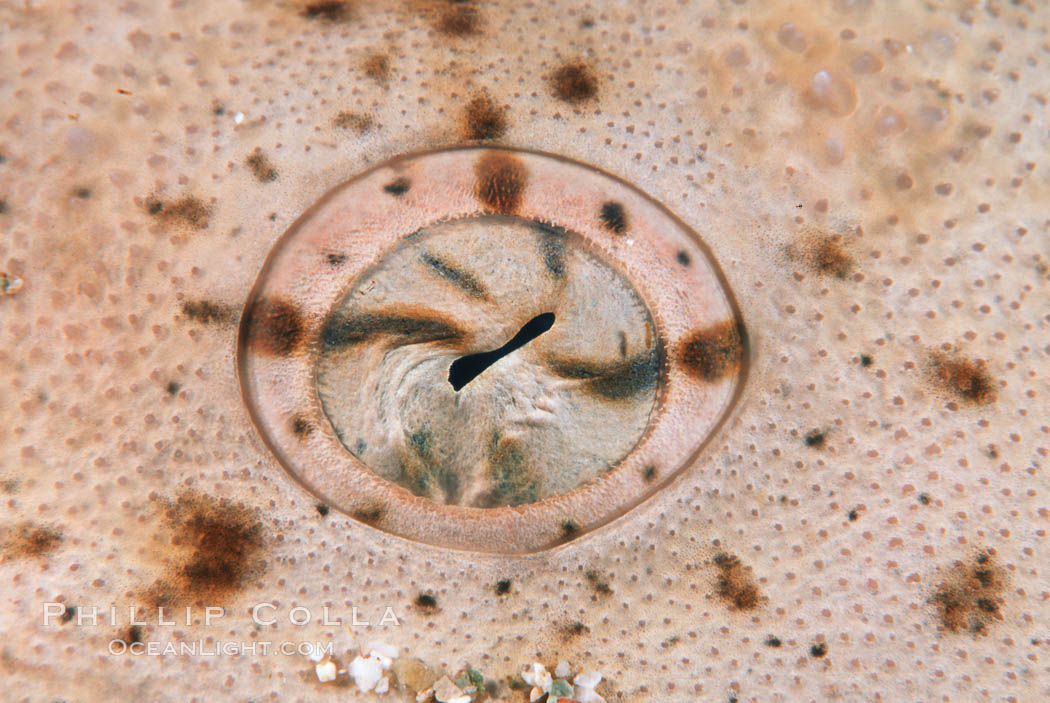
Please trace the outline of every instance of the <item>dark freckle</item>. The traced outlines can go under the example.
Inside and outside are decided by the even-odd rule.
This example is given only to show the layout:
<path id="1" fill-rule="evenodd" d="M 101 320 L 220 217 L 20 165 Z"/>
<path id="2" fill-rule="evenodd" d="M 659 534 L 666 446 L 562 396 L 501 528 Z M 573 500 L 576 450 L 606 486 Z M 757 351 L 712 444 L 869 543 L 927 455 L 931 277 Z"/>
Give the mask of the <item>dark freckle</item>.
<path id="1" fill-rule="evenodd" d="M 618 234 L 623 234 L 627 228 L 627 221 L 626 214 L 623 207 L 620 203 L 613 201 L 609 201 L 602 204 L 599 215 L 603 227 L 609 231 Z"/>
<path id="2" fill-rule="evenodd" d="M 390 73 L 390 62 L 388 57 L 383 54 L 376 53 L 368 56 L 365 60 L 363 66 L 364 71 L 367 76 L 379 82 L 384 82 L 389 79 Z"/>
<path id="3" fill-rule="evenodd" d="M 588 582 L 597 595 L 608 596 L 613 594 L 613 590 L 610 586 L 606 577 L 596 570 L 589 570 L 585 575 Z"/>
<path id="4" fill-rule="evenodd" d="M 918 501 L 923 505 L 929 505 L 931 501 L 930 496 L 926 493 L 920 493 L 918 496 Z"/>
<path id="5" fill-rule="evenodd" d="M 138 625 L 133 625 L 128 630 L 126 640 L 129 643 L 142 643 L 142 628 Z"/>
<path id="6" fill-rule="evenodd" d="M 976 634 L 983 634 L 993 622 L 1002 619 L 1000 610 L 1007 587 L 1004 570 L 994 564 L 990 552 L 979 552 L 971 564 L 956 563 L 929 601 L 938 608 L 941 624 L 947 630 L 953 632 L 967 631 Z"/>
<path id="7" fill-rule="evenodd" d="M 690 266 L 691 260 L 688 254 L 683 250 L 679 250 L 676 255 L 677 262 L 685 267 Z"/>
<path id="8" fill-rule="evenodd" d="M 181 386 L 178 382 L 174 381 L 170 381 L 166 386 L 166 390 L 168 394 L 173 396 L 177 394 L 181 388 Z"/>
<path id="9" fill-rule="evenodd" d="M 943 388 L 965 401 L 978 405 L 990 404 L 996 400 L 996 384 L 988 372 L 983 361 L 956 356 L 952 357 L 942 354 L 935 354 L 931 363 L 933 379 Z"/>
<path id="10" fill-rule="evenodd" d="M 504 579 L 497 582 L 495 586 L 495 590 L 498 595 L 504 595 L 510 592 L 511 586 L 511 581 Z"/>
<path id="11" fill-rule="evenodd" d="M 565 537 L 571 537 L 577 534 L 579 528 L 574 521 L 566 521 L 562 526 L 562 532 Z"/>
<path id="12" fill-rule="evenodd" d="M 8 207 L 7 203 L 5 199 L 0 199 L 0 214 L 3 214 L 7 212 Z"/>
<path id="13" fill-rule="evenodd" d="M 382 520 L 384 512 L 380 506 L 360 509 L 352 513 L 353 517 L 363 523 L 368 525 L 375 526 Z"/>
<path id="14" fill-rule="evenodd" d="M 434 610 L 437 606 L 437 601 L 434 596 L 426 593 L 420 593 L 415 602 L 417 606 L 425 610 Z"/>
<path id="15" fill-rule="evenodd" d="M 266 155 L 258 147 L 246 158 L 246 163 L 256 179 L 262 182 L 271 182 L 277 179 L 278 175 L 277 170 L 273 166 Z"/>
<path id="16" fill-rule="evenodd" d="M 713 562 L 719 572 L 716 594 L 733 610 L 754 610 L 764 599 L 749 572 L 735 555 L 724 553 L 719 553 L 713 558 Z"/>
<path id="17" fill-rule="evenodd" d="M 658 474 L 657 470 L 655 466 L 647 466 L 643 471 L 643 479 L 647 482 L 651 482 L 656 478 Z"/>
<path id="18" fill-rule="evenodd" d="M 527 172 L 523 163 L 515 156 L 502 152 L 487 152 L 480 157 L 475 167 L 475 193 L 479 201 L 489 209 L 502 214 L 514 214 L 520 206 L 527 180 Z"/>
<path id="19" fill-rule="evenodd" d="M 272 221 L 276 221 L 277 219 L 277 214 L 278 213 L 274 212 L 269 215 L 269 219 Z"/>
<path id="20" fill-rule="evenodd" d="M 843 280 L 852 272 L 854 265 L 853 259 L 846 250 L 842 243 L 842 237 L 838 235 L 829 235 L 823 234 L 812 238 L 803 245 L 805 250 L 804 258 L 817 273 L 831 275 Z"/>
<path id="21" fill-rule="evenodd" d="M 828 648 L 826 643 L 821 642 L 815 644 L 810 647 L 810 653 L 812 657 L 818 658 L 822 658 L 827 654 Z"/>
<path id="22" fill-rule="evenodd" d="M 300 16 L 310 19 L 320 19 L 333 22 L 346 19 L 349 13 L 348 3 L 342 0 L 323 0 L 316 2 L 311 2 L 305 5 L 299 12 Z"/>
<path id="23" fill-rule="evenodd" d="M 359 134 L 363 134 L 369 130 L 374 126 L 374 120 L 369 116 L 346 111 L 340 111 L 333 120 L 334 126 L 344 129 L 352 129 Z"/>
<path id="24" fill-rule="evenodd" d="M 199 300 L 197 301 L 185 301 L 182 306 L 182 311 L 184 315 L 193 321 L 208 324 L 216 324 L 228 322 L 233 319 L 233 313 L 224 305 L 205 300 Z"/>
<path id="25" fill-rule="evenodd" d="M 323 503 L 318 503 L 314 505 L 316 510 L 323 518 L 329 514 L 330 510 L 329 506 Z"/>
<path id="26" fill-rule="evenodd" d="M 37 525 L 28 522 L 19 525 L 11 531 L 10 538 L 0 546 L 5 554 L 9 553 L 25 557 L 42 557 L 55 550 L 63 540 L 63 533 L 50 527 Z"/>
<path id="27" fill-rule="evenodd" d="M 73 606 L 67 606 L 64 611 L 60 619 L 62 623 L 67 623 L 73 620 L 76 615 L 76 608 Z"/>
<path id="28" fill-rule="evenodd" d="M 329 265 L 334 266 L 339 266 L 346 262 L 347 258 L 345 254 L 329 253 L 326 256 L 326 261 Z"/>
<path id="29" fill-rule="evenodd" d="M 201 229 L 206 226 L 210 215 L 210 208 L 197 198 L 192 196 L 186 196 L 173 201 L 165 203 L 153 197 L 148 198 L 145 203 L 146 210 L 149 214 L 166 223 L 174 223 L 186 225 L 195 229 Z"/>
<path id="30" fill-rule="evenodd" d="M 818 449 L 823 447 L 825 443 L 825 435 L 820 430 L 813 430 L 804 437 L 804 442 L 807 447 L 817 448 Z"/>
<path id="31" fill-rule="evenodd" d="M 765 640 L 765 644 L 770 647 L 777 648 L 782 645 L 782 641 L 778 637 L 774 636 L 770 636 Z"/>
<path id="32" fill-rule="evenodd" d="M 858 511 L 855 509 L 851 509 L 847 514 L 848 520 L 852 522 L 858 520 Z"/>
<path id="33" fill-rule="evenodd" d="M 860 356 L 860 363 L 862 367 L 869 367 L 874 362 L 871 356 L 864 354 Z"/>
<path id="34" fill-rule="evenodd" d="M 688 372 L 706 382 L 714 382 L 738 368 L 743 357 L 745 334 L 743 325 L 728 320 L 692 332 L 680 346 L 678 356 L 680 363 Z"/>
<path id="35" fill-rule="evenodd" d="M 480 140 L 496 139 L 504 135 L 507 128 L 507 124 L 505 116 L 505 108 L 495 105 L 488 96 L 483 95 L 475 98 L 468 103 L 465 110 L 465 131 L 467 139 Z"/>
<path id="36" fill-rule="evenodd" d="M 436 25 L 437 30 L 443 35 L 460 38 L 477 34 L 480 30 L 480 18 L 475 8 L 463 5 L 449 9 L 442 14 Z"/>
<path id="37" fill-rule="evenodd" d="M 171 542 L 174 553 L 170 570 L 165 579 L 154 584 L 151 591 L 153 605 L 171 605 L 181 602 L 203 602 L 221 605 L 224 598 L 240 588 L 265 568 L 265 561 L 261 558 L 264 545 L 262 525 L 248 508 L 202 495 L 186 493 L 173 504 L 167 504 L 166 519 L 172 535 Z"/>
<path id="38" fill-rule="evenodd" d="M 81 187 L 74 191 L 75 196 L 82 199 L 88 199 L 91 197 L 92 193 L 90 189 L 85 187 Z"/>
<path id="39" fill-rule="evenodd" d="M 225 115 L 226 111 L 225 106 L 221 103 L 216 102 L 213 106 L 212 113 L 216 116 L 221 116 Z"/>
<path id="40" fill-rule="evenodd" d="M 383 186 L 384 191 L 392 195 L 397 196 L 403 195 L 409 191 L 411 186 L 410 182 L 407 178 L 399 177 Z"/>
<path id="41" fill-rule="evenodd" d="M 293 418 L 291 425 L 293 433 L 301 439 L 311 435 L 314 429 L 313 425 L 303 418 L 299 416 Z"/>
<path id="42" fill-rule="evenodd" d="M 585 29 L 594 28 L 595 24 L 594 20 L 590 18 L 585 18 L 581 20 L 580 25 L 581 28 Z"/>
<path id="43" fill-rule="evenodd" d="M 581 635 L 590 631 L 590 629 L 583 623 L 579 621 L 574 622 L 566 625 L 561 628 L 564 639 L 570 639 Z"/>
<path id="44" fill-rule="evenodd" d="M 249 341 L 261 352 L 282 356 L 294 352 L 302 343 L 305 330 L 305 324 L 298 309 L 288 301 L 281 299 L 257 299 L 246 313 L 244 323 L 246 327 Z"/>
<path id="45" fill-rule="evenodd" d="M 552 90 L 555 97 L 561 100 L 572 103 L 580 103 L 593 97 L 597 94 L 598 86 L 597 80 L 590 68 L 582 62 L 572 62 L 559 67 L 551 76 L 550 81 Z"/>

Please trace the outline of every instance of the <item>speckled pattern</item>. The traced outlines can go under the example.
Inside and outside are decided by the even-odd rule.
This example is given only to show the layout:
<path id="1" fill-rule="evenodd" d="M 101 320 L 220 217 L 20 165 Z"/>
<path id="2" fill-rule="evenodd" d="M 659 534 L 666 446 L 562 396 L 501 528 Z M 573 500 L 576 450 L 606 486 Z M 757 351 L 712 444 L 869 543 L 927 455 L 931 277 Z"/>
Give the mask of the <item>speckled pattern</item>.
<path id="1" fill-rule="evenodd" d="M 796 2 L 450 3 L 419 0 L 313 4 L 176 0 L 168 3 L 0 4 L 0 270 L 24 284 L 0 300 L 0 481 L 5 509 L 0 521 L 0 667 L 4 700 L 294 701 L 369 700 L 344 680 L 321 685 L 305 656 L 119 657 L 106 654 L 109 641 L 331 640 L 343 666 L 371 638 L 449 674 L 469 664 L 498 682 L 499 699 L 525 701 L 505 683 L 533 661 L 602 671 L 599 692 L 611 701 L 1034 701 L 1050 697 L 1050 589 L 1047 585 L 1048 322 L 1050 11 L 1035 2 Z M 751 372 L 739 404 L 694 468 L 627 516 L 555 550 L 524 557 L 478 556 L 410 543 L 315 505 L 263 446 L 242 403 L 234 360 L 239 313 L 272 242 L 335 183 L 399 153 L 472 140 L 547 151 L 590 163 L 642 188 L 700 234 L 721 264 L 748 324 Z M 117 625 L 41 624 L 47 601 L 124 608 Z M 220 623 L 158 624 L 156 604 L 227 606 Z M 291 626 L 290 608 L 325 606 L 348 622 L 353 605 L 372 627 Z M 277 604 L 278 625 L 256 628 L 247 611 L 261 600 Z M 130 632 L 129 605 L 153 609 L 145 626 Z M 402 618 L 399 626 L 377 624 L 388 605 Z"/>

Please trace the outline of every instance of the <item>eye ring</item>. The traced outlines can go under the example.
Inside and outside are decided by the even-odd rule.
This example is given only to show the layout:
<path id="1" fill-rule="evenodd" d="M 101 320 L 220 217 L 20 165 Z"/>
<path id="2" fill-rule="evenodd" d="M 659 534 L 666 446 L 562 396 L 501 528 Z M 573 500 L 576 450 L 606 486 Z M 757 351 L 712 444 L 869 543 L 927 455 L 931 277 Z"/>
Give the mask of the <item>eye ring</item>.
<path id="1" fill-rule="evenodd" d="M 287 472 L 320 500 L 366 524 L 404 538 L 453 549 L 501 553 L 531 553 L 566 543 L 619 517 L 662 488 L 695 461 L 738 401 L 747 373 L 747 335 L 736 301 L 721 270 L 703 241 L 667 209 L 636 188 L 593 167 L 550 154 L 506 148 L 462 147 L 404 155 L 379 165 L 331 189 L 285 232 L 270 251 L 244 307 L 236 356 L 243 397 L 259 434 Z M 663 348 L 656 410 L 636 445 L 601 477 L 568 491 L 527 504 L 485 508 L 436 503 L 380 477 L 348 450 L 326 414 L 317 389 L 318 359 L 325 346 L 325 324 L 351 284 L 407 237 L 440 223 L 484 217 L 507 218 L 571 233 L 632 283 L 651 314 L 657 346 Z"/>

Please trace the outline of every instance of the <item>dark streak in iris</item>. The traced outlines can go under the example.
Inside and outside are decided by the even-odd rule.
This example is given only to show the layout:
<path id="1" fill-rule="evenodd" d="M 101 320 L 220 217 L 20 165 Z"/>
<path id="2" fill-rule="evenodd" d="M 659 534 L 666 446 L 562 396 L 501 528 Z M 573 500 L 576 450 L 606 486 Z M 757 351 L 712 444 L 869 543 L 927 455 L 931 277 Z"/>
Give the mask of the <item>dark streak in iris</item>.
<path id="1" fill-rule="evenodd" d="M 561 279 L 565 274 L 565 244 L 568 233 L 564 228 L 541 222 L 533 222 L 534 226 L 541 232 L 540 247 L 546 269 L 554 278 Z"/>
<path id="2" fill-rule="evenodd" d="M 427 252 L 423 252 L 420 256 L 420 260 L 439 276 L 462 290 L 472 297 L 477 298 L 488 298 L 488 291 L 478 278 L 466 271 L 460 269 Z"/>
<path id="3" fill-rule="evenodd" d="M 361 313 L 350 316 L 338 313 L 332 316 L 323 327 L 321 334 L 321 341 L 324 347 L 329 350 L 351 346 L 368 341 L 374 337 L 387 336 L 398 337 L 400 342 L 407 344 L 463 339 L 467 334 L 450 322 L 426 315 L 421 311 L 413 314 L 405 313 Z"/>
<path id="4" fill-rule="evenodd" d="M 587 390 L 608 400 L 622 400 L 647 392 L 654 388 L 659 378 L 660 364 L 660 355 L 656 353 L 645 353 L 631 358 L 607 363 L 598 363 L 568 359 L 550 359 L 547 363 L 552 372 L 564 378 L 585 381 Z"/>

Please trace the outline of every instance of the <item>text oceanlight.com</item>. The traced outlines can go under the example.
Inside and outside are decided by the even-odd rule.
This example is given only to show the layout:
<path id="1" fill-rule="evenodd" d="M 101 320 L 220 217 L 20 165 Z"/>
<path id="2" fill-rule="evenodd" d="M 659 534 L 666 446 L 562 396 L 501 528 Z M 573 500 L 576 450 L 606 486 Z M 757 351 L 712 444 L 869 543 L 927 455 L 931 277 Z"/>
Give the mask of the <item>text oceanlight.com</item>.
<path id="1" fill-rule="evenodd" d="M 269 656 L 274 655 L 293 656 L 297 655 L 319 659 L 325 656 L 331 657 L 334 653 L 334 646 L 333 642 L 283 641 L 279 642 L 265 641 L 222 641 L 206 640 L 171 642 L 150 641 L 129 643 L 121 639 L 114 639 L 109 642 L 108 650 L 111 655 L 152 656 L 193 656 L 197 657 L 220 656 Z"/>

